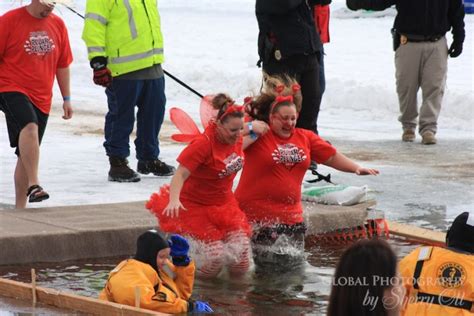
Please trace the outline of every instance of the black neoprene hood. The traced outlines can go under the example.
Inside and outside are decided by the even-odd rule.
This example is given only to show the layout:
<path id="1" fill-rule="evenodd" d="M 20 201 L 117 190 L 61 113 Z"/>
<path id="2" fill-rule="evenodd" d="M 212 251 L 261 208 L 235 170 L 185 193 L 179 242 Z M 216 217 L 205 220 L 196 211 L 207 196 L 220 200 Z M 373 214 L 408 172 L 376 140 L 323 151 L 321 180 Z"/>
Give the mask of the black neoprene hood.
<path id="1" fill-rule="evenodd" d="M 149 230 L 139 236 L 137 240 L 137 249 L 135 254 L 134 259 L 151 265 L 154 269 L 158 271 L 156 263 L 156 258 L 159 251 L 166 248 L 170 248 L 168 242 L 155 230 Z"/>
<path id="2" fill-rule="evenodd" d="M 447 246 L 469 252 L 474 254 L 474 217 L 474 213 L 464 212 L 456 217 L 447 233 L 446 240 Z"/>

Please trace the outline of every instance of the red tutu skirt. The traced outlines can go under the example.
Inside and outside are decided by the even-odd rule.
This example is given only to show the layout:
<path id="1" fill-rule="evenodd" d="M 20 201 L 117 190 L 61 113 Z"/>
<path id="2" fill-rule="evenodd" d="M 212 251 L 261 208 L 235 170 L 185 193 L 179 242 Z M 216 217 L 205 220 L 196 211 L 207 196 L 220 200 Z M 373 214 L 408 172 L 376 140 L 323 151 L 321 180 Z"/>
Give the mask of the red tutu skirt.
<path id="1" fill-rule="evenodd" d="M 171 217 L 161 214 L 169 202 L 169 185 L 163 185 L 158 193 L 153 193 L 146 204 L 146 208 L 157 217 L 159 226 L 162 231 L 170 233 L 176 233 L 190 236 L 200 240 L 207 241 L 225 240 L 227 235 L 232 232 L 241 231 L 245 232 L 250 237 L 251 235 L 251 227 L 245 215 L 239 207 L 237 201 L 233 198 L 220 205 L 205 205 L 193 203 L 188 200 L 181 200 L 182 204 L 188 210 L 180 210 L 178 217 Z"/>

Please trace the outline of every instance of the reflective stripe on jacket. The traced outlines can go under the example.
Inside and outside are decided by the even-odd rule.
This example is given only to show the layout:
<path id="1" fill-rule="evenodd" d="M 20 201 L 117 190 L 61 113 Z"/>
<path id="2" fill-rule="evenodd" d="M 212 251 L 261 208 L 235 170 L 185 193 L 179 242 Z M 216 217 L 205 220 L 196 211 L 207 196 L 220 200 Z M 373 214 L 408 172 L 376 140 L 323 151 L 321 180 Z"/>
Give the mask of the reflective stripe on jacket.
<path id="1" fill-rule="evenodd" d="M 164 313 L 183 313 L 188 311 L 189 307 L 188 301 L 191 295 L 194 282 L 194 276 L 195 268 L 193 260 L 188 266 L 180 267 L 175 267 L 171 262 L 167 261 L 167 266 L 175 278 L 160 270 L 160 275 L 149 265 L 134 259 L 123 260 L 116 268 L 110 272 L 109 278 L 104 288 L 99 295 L 100 299 L 126 305 L 135 306 L 135 289 L 137 286 L 140 290 L 140 307 Z"/>
<path id="2" fill-rule="evenodd" d="M 89 60 L 97 56 L 104 56 L 108 58 L 108 67 L 115 76 L 150 67 L 156 64 L 160 64 L 164 62 L 163 49 L 163 39 L 160 24 L 160 17 L 158 12 L 156 0 L 87 0 L 85 22 L 82 37 L 87 46 Z"/>
<path id="3" fill-rule="evenodd" d="M 465 253 L 461 253 L 448 249 L 437 247 L 420 247 L 402 259 L 399 265 L 400 272 L 407 290 L 406 304 L 401 315 L 419 315 L 423 316 L 428 315 L 473 315 L 474 309 L 471 302 L 474 302 L 474 255 Z"/>

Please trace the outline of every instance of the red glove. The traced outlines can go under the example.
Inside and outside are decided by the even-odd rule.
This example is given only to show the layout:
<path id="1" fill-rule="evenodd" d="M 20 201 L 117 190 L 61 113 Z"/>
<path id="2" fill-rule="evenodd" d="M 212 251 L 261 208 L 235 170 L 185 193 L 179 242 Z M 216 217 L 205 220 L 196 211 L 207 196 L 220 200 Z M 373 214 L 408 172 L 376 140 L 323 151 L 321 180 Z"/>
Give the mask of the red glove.
<path id="1" fill-rule="evenodd" d="M 91 61 L 90 64 L 93 69 L 94 74 L 93 76 L 93 80 L 95 84 L 107 87 L 112 83 L 112 76 L 110 70 L 106 67 L 107 65 L 107 58 L 102 56 L 96 56 L 98 57 L 94 57 Z"/>
<path id="2" fill-rule="evenodd" d="M 95 84 L 105 87 L 109 87 L 112 82 L 112 77 L 111 73 L 109 69 L 105 67 L 106 68 L 95 70 L 97 69 L 94 69 L 94 73 L 93 80 Z"/>

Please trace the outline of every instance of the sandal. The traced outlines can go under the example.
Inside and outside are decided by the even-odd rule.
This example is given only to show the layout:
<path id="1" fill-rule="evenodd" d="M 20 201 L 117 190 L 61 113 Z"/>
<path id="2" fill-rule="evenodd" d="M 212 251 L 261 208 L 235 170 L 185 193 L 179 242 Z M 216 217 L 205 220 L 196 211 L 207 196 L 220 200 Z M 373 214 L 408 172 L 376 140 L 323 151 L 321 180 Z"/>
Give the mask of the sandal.
<path id="1" fill-rule="evenodd" d="M 36 185 L 33 185 L 28 188 L 27 195 L 29 198 L 29 202 L 31 203 L 36 202 L 40 202 L 49 198 L 49 194 L 39 185 L 35 184 Z"/>

